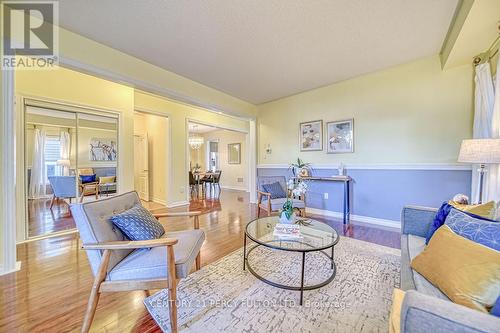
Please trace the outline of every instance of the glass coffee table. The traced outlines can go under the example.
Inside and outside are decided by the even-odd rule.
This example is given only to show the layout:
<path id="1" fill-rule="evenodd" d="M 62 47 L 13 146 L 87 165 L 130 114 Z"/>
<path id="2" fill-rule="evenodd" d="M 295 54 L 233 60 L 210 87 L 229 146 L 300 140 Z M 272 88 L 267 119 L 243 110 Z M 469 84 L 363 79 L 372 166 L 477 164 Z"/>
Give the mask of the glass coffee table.
<path id="1" fill-rule="evenodd" d="M 298 223 L 302 237 L 298 239 L 294 239 L 280 238 L 273 236 L 274 227 L 280 222 L 278 216 L 271 216 L 254 220 L 247 224 L 245 231 L 244 244 L 244 252 L 243 269 L 248 269 L 255 277 L 268 284 L 280 288 L 289 290 L 300 291 L 300 305 L 302 305 L 304 291 L 316 289 L 320 288 L 328 284 L 334 279 L 336 272 L 336 266 L 334 260 L 334 248 L 340 238 L 336 230 L 324 223 L 311 219 L 304 219 Z M 253 251 L 260 246 L 272 249 L 272 253 L 278 251 L 285 251 L 299 253 L 301 260 L 301 267 L 300 286 L 287 285 L 272 281 L 258 274 L 250 264 L 248 258 Z M 306 252 L 319 252 L 326 256 L 331 267 L 332 272 L 330 276 L 322 282 L 312 285 L 304 285 L 304 273 L 306 261 Z M 256 244 L 249 245 L 247 252 L 247 238 Z"/>

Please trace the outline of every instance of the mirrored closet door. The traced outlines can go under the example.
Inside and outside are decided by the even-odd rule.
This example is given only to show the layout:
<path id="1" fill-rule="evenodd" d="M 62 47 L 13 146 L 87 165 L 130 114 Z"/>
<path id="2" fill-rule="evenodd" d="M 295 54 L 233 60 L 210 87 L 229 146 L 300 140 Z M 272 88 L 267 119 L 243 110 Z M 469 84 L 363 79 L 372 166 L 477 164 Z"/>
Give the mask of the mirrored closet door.
<path id="1" fill-rule="evenodd" d="M 38 237 L 73 230 L 75 225 L 69 206 L 71 203 L 99 200 L 116 194 L 118 186 L 117 167 L 118 119 L 112 116 L 97 115 L 84 112 L 70 111 L 47 107 L 25 105 L 25 157 L 26 229 L 28 238 Z"/>

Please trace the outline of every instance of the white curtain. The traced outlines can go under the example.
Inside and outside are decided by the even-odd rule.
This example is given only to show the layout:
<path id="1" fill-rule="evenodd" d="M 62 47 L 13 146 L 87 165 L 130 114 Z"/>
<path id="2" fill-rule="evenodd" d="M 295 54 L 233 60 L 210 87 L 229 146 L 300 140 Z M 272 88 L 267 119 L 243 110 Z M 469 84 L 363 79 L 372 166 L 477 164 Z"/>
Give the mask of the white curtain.
<path id="1" fill-rule="evenodd" d="M 32 162 L 29 191 L 29 198 L 34 199 L 42 198 L 46 196 L 46 170 L 44 149 L 45 147 L 46 135 L 44 130 L 36 129 L 35 128 L 34 133 L 33 151 Z"/>
<path id="2" fill-rule="evenodd" d="M 62 131 L 60 134 L 60 160 L 69 160 L 70 152 L 70 135 L 67 131 Z M 62 175 L 64 176 L 68 176 L 69 174 L 69 166 L 65 165 L 62 165 Z"/>
<path id="3" fill-rule="evenodd" d="M 487 200 L 495 200 L 496 202 L 500 201 L 500 165 L 489 165 L 488 173 L 486 177 L 486 181 L 485 196 Z M 495 97 L 494 106 L 491 119 L 491 138 L 500 138 L 500 58 L 497 62 L 497 66 L 495 82 Z"/>
<path id="4" fill-rule="evenodd" d="M 497 92 L 495 95 L 495 86 L 492 77 L 490 63 L 486 62 L 475 67 L 475 110 L 474 117 L 473 138 L 498 138 L 500 135 L 500 102 L 499 75 L 497 75 Z M 485 177 L 485 183 L 483 197 L 483 203 L 492 200 L 499 201 L 499 169 L 497 165 L 489 165 L 488 171 Z M 478 202 L 479 196 L 479 175 L 477 171 L 479 165 L 473 165 L 471 196 L 472 202 Z"/>

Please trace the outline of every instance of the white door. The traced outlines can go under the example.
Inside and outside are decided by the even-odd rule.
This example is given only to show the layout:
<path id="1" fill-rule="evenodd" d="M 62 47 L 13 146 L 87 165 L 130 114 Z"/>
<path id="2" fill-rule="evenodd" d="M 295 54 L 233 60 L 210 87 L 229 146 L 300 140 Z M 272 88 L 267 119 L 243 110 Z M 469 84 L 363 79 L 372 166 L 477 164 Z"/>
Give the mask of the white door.
<path id="1" fill-rule="evenodd" d="M 139 135 L 134 135 L 134 181 L 135 189 L 138 193 L 141 199 L 145 201 L 149 201 L 149 167 L 148 144 L 148 138 L 147 133 L 145 136 Z"/>

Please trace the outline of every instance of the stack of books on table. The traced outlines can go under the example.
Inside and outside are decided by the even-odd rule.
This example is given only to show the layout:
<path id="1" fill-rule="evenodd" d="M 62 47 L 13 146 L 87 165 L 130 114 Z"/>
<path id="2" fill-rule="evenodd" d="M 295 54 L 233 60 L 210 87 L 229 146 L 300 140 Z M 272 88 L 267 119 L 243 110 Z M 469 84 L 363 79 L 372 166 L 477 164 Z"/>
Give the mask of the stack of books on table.
<path id="1" fill-rule="evenodd" d="M 273 232 L 273 236 L 279 239 L 289 240 L 293 240 L 302 238 L 300 231 L 300 227 L 299 225 L 291 224 L 276 224 L 276 225 Z"/>

